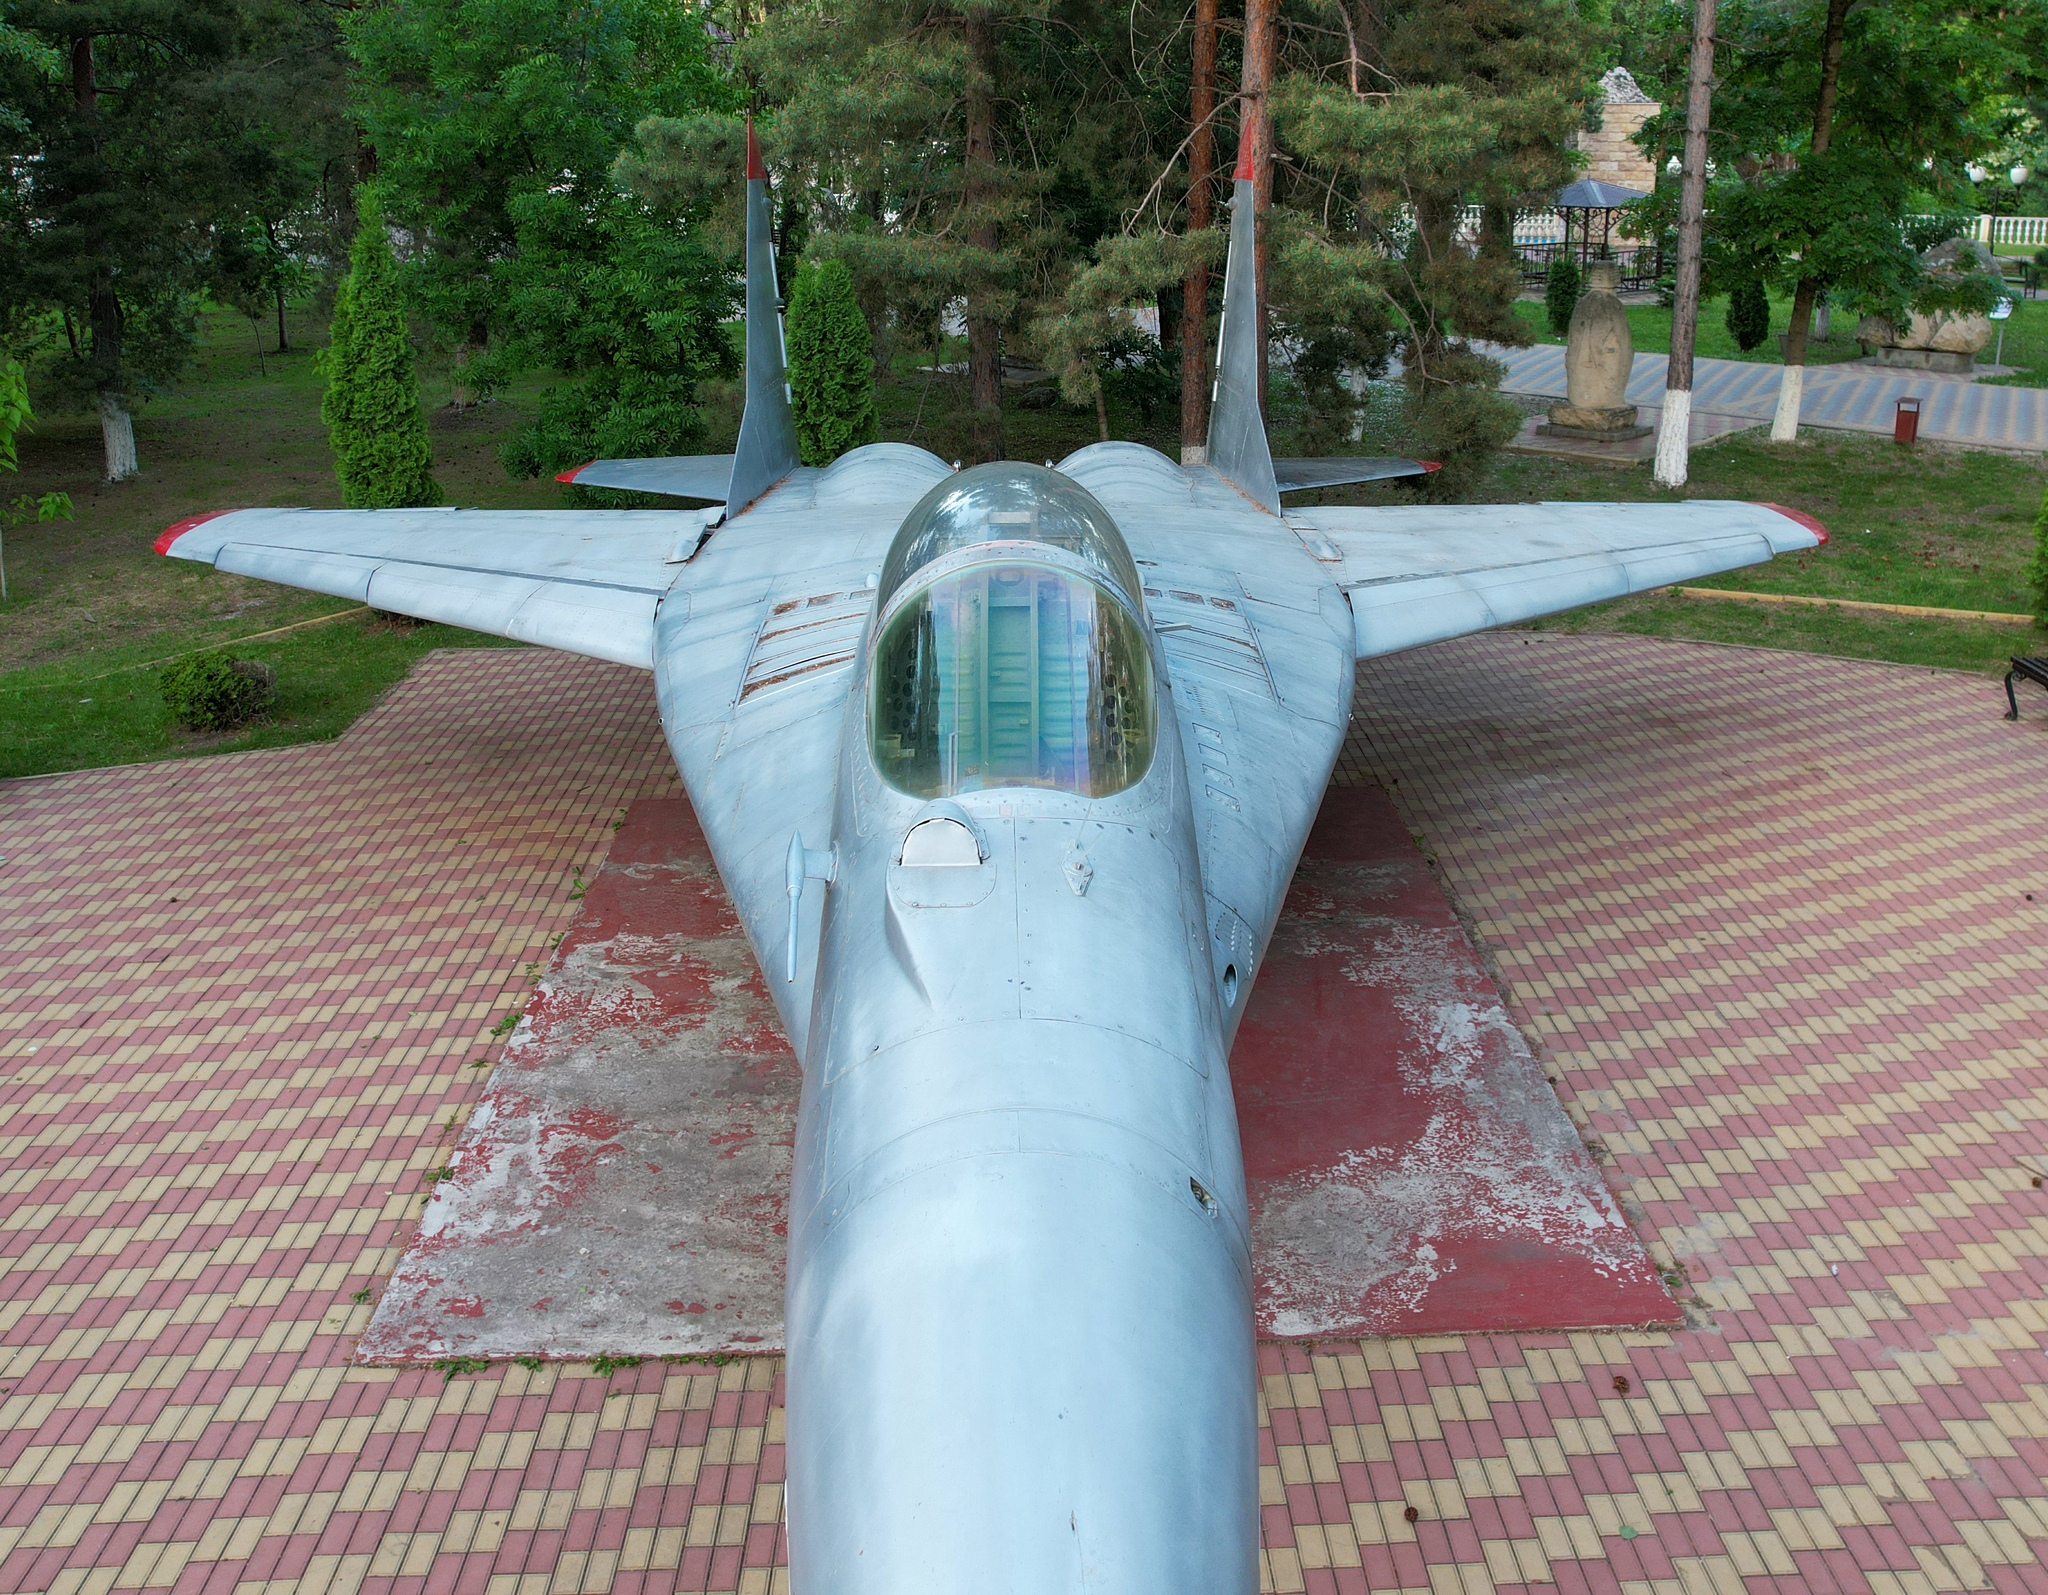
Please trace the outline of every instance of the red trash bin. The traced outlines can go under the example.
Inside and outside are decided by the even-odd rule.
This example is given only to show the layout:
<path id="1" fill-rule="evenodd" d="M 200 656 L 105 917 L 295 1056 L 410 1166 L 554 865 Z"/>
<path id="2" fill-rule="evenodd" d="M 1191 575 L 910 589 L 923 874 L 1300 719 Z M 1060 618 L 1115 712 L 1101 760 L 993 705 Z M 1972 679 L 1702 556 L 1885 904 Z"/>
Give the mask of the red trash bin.
<path id="1" fill-rule="evenodd" d="M 1894 439 L 1897 444 L 1908 445 L 1916 442 L 1922 400 L 1916 396 L 1896 400 Z"/>

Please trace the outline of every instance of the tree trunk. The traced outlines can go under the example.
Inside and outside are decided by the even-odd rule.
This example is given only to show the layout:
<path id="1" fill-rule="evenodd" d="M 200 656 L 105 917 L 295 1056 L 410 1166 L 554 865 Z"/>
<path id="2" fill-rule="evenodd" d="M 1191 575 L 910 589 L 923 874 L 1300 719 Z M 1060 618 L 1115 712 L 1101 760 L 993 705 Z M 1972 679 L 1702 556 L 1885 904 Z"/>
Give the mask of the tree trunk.
<path id="1" fill-rule="evenodd" d="M 1001 243 L 991 212 L 994 201 L 994 90 L 995 23 L 987 13 L 978 11 L 966 17 L 965 37 L 970 63 L 966 121 L 965 190 L 969 243 L 986 258 L 993 256 Z M 1001 459 L 1004 453 L 1002 402 L 1001 327 L 991 304 L 991 285 L 984 282 L 969 292 L 966 318 L 970 391 L 976 452 L 983 459 Z"/>
<path id="2" fill-rule="evenodd" d="M 1673 488 L 1684 485 L 1689 473 L 1689 431 L 1700 286 L 1705 187 L 1717 0 L 1695 0 L 1679 210 L 1678 252 L 1666 389 L 1656 445 L 1653 477 L 1658 485 Z"/>
<path id="3" fill-rule="evenodd" d="M 94 382 L 102 428 L 106 481 L 125 481 L 139 474 L 132 421 L 122 401 L 122 316 L 110 266 L 103 260 L 94 261 L 88 276 L 88 314 Z M 70 57 L 75 110 L 96 141 L 97 95 L 93 36 L 89 34 L 74 40 Z"/>
<path id="4" fill-rule="evenodd" d="M 450 407 L 461 412 L 481 401 L 467 378 L 466 372 L 468 364 L 486 349 L 489 335 L 487 323 L 479 321 L 472 323 L 466 335 L 455 351 L 452 366 Z"/>
<path id="5" fill-rule="evenodd" d="M 1813 305 L 1820 285 L 1814 277 L 1802 276 L 1797 284 L 1786 340 L 1781 386 L 1771 430 L 1772 442 L 1796 440 L 1803 392 L 1803 380 Z M 1808 159 L 1824 156 L 1831 142 L 1832 126 L 1849 0 L 1829 0 L 1822 45 L 1822 68 Z"/>
<path id="6" fill-rule="evenodd" d="M 284 354 L 289 352 L 285 296 L 283 288 L 280 283 L 275 289 L 275 297 L 278 344 L 276 352 Z"/>
<path id="7" fill-rule="evenodd" d="M 107 482 L 125 481 L 140 475 L 134 436 L 132 418 L 115 394 L 103 392 L 99 395 L 98 406 L 102 432 Z"/>
<path id="8" fill-rule="evenodd" d="M 1269 318 L 1268 314 L 1269 268 L 1268 214 L 1272 190 L 1272 140 L 1269 88 L 1272 81 L 1277 37 L 1277 0 L 1246 0 L 1246 29 L 1241 87 L 1243 102 L 1240 115 L 1254 118 L 1255 299 L 1258 331 L 1258 393 L 1262 417 L 1267 405 Z"/>
<path id="9" fill-rule="evenodd" d="M 1215 78 L 1218 0 L 1197 0 L 1191 63 L 1190 115 L 1194 128 L 1190 138 L 1187 231 L 1190 237 L 1210 227 L 1213 216 Z M 1210 382 L 1206 328 L 1209 276 L 1206 264 L 1189 266 L 1183 286 L 1181 413 L 1183 463 L 1200 463 L 1205 460 Z"/>

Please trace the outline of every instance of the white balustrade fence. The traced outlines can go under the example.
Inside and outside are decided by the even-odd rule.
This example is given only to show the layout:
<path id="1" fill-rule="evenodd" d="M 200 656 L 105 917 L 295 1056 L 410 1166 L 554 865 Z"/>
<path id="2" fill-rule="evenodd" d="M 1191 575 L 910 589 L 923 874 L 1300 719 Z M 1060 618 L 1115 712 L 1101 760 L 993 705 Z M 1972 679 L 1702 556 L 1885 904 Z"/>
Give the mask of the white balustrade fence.
<path id="1" fill-rule="evenodd" d="M 2041 247 L 2048 246 L 2048 216 L 1999 216 L 1995 218 L 1984 216 L 1979 218 L 1980 231 L 1978 236 L 1985 241 L 2000 245 Z"/>

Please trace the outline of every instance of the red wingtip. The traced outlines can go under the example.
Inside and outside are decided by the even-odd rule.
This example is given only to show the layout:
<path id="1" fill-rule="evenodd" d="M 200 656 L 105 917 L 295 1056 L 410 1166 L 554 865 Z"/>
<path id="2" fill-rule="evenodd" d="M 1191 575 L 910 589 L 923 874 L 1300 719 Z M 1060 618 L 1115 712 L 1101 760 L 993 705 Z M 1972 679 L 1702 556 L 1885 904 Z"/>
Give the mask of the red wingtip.
<path id="1" fill-rule="evenodd" d="M 748 112 L 746 124 L 746 176 L 748 180 L 765 180 L 768 174 L 761 156 L 750 114 Z"/>
<path id="2" fill-rule="evenodd" d="M 188 518 L 171 525 L 153 543 L 153 551 L 160 555 L 168 555 L 171 546 L 179 537 L 202 523 L 235 511 L 215 511 Z"/>
<path id="3" fill-rule="evenodd" d="M 1238 158 L 1233 177 L 1233 181 L 1256 181 L 1256 165 L 1255 152 L 1257 129 L 1257 118 L 1255 110 L 1247 103 L 1241 125 Z"/>
<path id="4" fill-rule="evenodd" d="M 1811 515 L 1778 504 L 1765 501 L 1753 501 L 1760 507 L 1768 509 L 1785 516 L 1803 526 L 1814 533 L 1819 544 L 1825 545 L 1830 541 L 1829 534 L 1823 523 Z"/>
<path id="5" fill-rule="evenodd" d="M 1432 473 L 1442 469 L 1442 462 L 1430 461 L 1420 461 L 1424 474 Z"/>
<path id="6" fill-rule="evenodd" d="M 583 465 L 561 473 L 557 473 L 555 480 L 560 483 L 573 485 L 581 472 L 589 468 L 598 461 L 593 460 L 587 462 Z"/>

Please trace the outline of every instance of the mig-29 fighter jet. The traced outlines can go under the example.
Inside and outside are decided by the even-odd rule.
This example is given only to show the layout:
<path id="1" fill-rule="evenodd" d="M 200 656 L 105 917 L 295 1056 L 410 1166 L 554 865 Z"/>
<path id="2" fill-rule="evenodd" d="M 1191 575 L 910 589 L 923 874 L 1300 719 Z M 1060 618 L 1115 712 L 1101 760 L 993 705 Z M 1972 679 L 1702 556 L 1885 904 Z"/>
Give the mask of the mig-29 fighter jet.
<path id="1" fill-rule="evenodd" d="M 1247 1203 L 1228 1068 L 1232 1040 L 1349 721 L 1356 660 L 1768 559 L 1825 539 L 1816 522 L 1742 502 L 1284 509 L 1288 489 L 1423 470 L 1414 461 L 1272 461 L 1257 405 L 1250 165 L 1238 166 L 1208 463 L 1190 467 L 1128 442 L 1086 446 L 1053 468 L 1007 461 L 959 471 L 914 446 L 875 443 L 816 470 L 798 465 L 761 164 L 749 138 L 745 411 L 733 456 L 593 463 L 568 480 L 723 501 L 709 509 L 609 512 L 243 510 L 179 523 L 156 546 L 173 557 L 651 670 L 672 754 L 803 1066 L 787 1282 L 788 1548 L 796 1595 L 1250 1594 L 1258 1588 L 1256 1403 Z"/>

